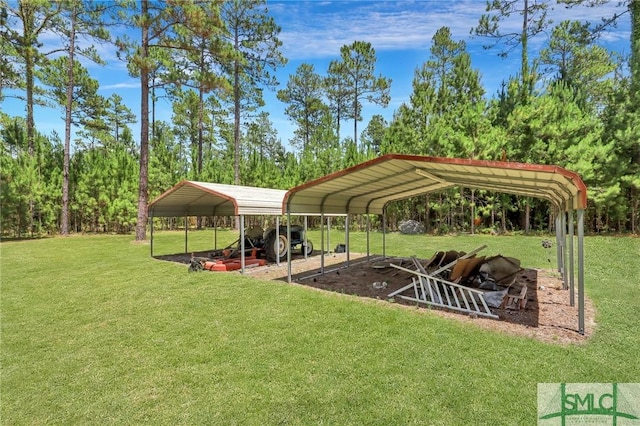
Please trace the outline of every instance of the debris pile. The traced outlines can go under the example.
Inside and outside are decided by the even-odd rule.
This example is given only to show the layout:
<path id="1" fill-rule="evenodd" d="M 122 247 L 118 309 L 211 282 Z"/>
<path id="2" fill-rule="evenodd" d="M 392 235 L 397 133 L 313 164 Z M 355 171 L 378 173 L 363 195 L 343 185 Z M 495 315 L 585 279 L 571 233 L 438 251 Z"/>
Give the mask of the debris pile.
<path id="1" fill-rule="evenodd" d="M 387 297 L 397 297 L 416 302 L 485 317 L 499 318 L 490 308 L 524 309 L 526 305 L 526 285 L 516 290 L 515 294 L 509 293 L 518 273 L 522 270 L 519 259 L 499 255 L 487 257 L 476 255 L 487 247 L 482 246 L 468 253 L 455 251 L 437 251 L 427 262 L 419 262 L 415 256 L 411 258 L 414 268 L 410 269 L 390 262 L 390 266 L 411 273 L 411 282 L 403 287 L 390 293 Z"/>

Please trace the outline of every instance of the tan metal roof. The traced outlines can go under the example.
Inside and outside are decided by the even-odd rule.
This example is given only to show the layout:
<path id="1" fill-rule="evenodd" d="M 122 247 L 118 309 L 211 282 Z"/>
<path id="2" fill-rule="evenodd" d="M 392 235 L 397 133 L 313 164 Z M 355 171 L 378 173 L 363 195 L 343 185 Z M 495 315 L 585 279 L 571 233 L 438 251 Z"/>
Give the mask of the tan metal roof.
<path id="1" fill-rule="evenodd" d="M 274 189 L 189 181 L 185 180 L 177 184 L 150 203 L 148 207 L 149 214 L 155 217 L 185 216 L 224 216 L 247 215 L 281 215 L 283 198 L 287 191 Z"/>
<path id="2" fill-rule="evenodd" d="M 557 166 L 491 161 L 388 154 L 352 167 L 303 184 L 288 191 L 283 201 L 283 210 L 293 214 L 310 213 L 356 214 L 360 213 L 381 214 L 385 205 L 392 201 L 433 192 L 438 192 L 450 187 L 458 186 L 546 199 L 558 208 L 564 210 L 585 208 L 587 203 L 586 186 L 577 174 Z"/>

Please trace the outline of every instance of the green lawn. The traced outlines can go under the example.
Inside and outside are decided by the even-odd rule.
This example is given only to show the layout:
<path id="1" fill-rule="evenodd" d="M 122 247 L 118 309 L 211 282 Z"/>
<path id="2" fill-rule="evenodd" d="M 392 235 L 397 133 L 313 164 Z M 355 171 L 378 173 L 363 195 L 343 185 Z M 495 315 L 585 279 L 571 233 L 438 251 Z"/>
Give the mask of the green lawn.
<path id="1" fill-rule="evenodd" d="M 375 424 L 534 424 L 536 420 L 536 385 L 540 382 L 640 382 L 640 238 L 590 237 L 585 238 L 586 290 L 597 308 L 597 331 L 587 344 L 571 346 L 553 345 L 522 337 L 513 337 L 433 315 L 424 309 L 407 309 L 390 303 L 365 301 L 278 282 L 262 281 L 237 274 L 188 273 L 186 266 L 149 258 L 149 244 L 132 243 L 132 236 L 79 236 L 1 243 L 1 424 L 218 424 L 225 425 L 306 424 L 352 425 Z M 387 235 L 387 254 L 430 256 L 436 249 L 468 250 L 487 243 L 487 253 L 517 256 L 526 267 L 549 267 L 547 251 L 541 247 L 542 237 L 502 236 L 431 237 Z M 182 251 L 184 247 L 184 234 L 177 232 L 156 233 L 156 254 Z M 188 251 L 211 249 L 212 231 L 190 233 Z M 365 251 L 365 234 L 351 234 L 352 251 Z M 232 242 L 238 234 L 219 230 L 219 246 Z M 381 252 L 381 234 L 373 234 L 371 252 Z M 345 240 L 337 231 L 331 238 L 331 246 Z M 308 232 L 319 249 L 319 232 Z"/>

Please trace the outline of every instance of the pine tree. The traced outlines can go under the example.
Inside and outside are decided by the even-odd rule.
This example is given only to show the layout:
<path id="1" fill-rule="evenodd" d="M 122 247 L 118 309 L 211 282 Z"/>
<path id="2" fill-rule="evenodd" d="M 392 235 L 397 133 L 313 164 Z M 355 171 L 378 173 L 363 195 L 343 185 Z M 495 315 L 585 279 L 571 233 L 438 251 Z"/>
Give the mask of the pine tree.
<path id="1" fill-rule="evenodd" d="M 234 184 L 240 184 L 241 126 L 242 122 L 241 118 L 242 114 L 248 114 L 263 105 L 262 87 L 273 88 L 277 85 L 277 80 L 272 72 L 279 67 L 286 64 L 286 60 L 282 55 L 280 51 L 281 42 L 278 37 L 281 29 L 269 15 L 265 0 L 231 0 L 224 3 L 222 9 L 222 16 L 229 34 L 228 40 L 235 51 L 232 61 L 225 65 L 227 74 L 230 78 L 232 87 L 232 104 L 234 122 L 233 127 L 234 155 Z"/>
<path id="2" fill-rule="evenodd" d="M 311 136 L 315 128 L 319 125 L 319 121 L 327 109 L 326 105 L 322 102 L 323 88 L 323 81 L 321 77 L 315 73 L 313 65 L 307 64 L 301 64 L 297 69 L 295 74 L 290 76 L 285 89 L 278 91 L 277 96 L 279 100 L 288 105 L 285 110 L 290 119 L 296 123 L 298 127 L 296 131 L 297 140 L 292 141 L 293 145 L 299 147 L 302 151 L 306 150 L 309 145 Z"/>
<path id="3" fill-rule="evenodd" d="M 362 41 L 356 41 L 349 45 L 342 46 L 340 50 L 340 62 L 335 65 L 333 69 L 337 78 L 348 95 L 352 106 L 349 110 L 349 118 L 353 119 L 354 123 L 353 143 L 357 149 L 358 128 L 357 123 L 362 120 L 361 110 L 363 100 L 386 107 L 390 99 L 390 91 L 391 79 L 374 75 L 376 58 L 376 52 L 370 43 Z"/>
<path id="4" fill-rule="evenodd" d="M 487 0 L 486 11 L 480 18 L 478 26 L 472 29 L 472 33 L 492 39 L 492 43 L 484 46 L 487 50 L 500 45 L 504 47 L 498 55 L 505 58 L 518 46 L 521 52 L 521 63 L 520 70 L 521 82 L 519 98 L 521 103 L 526 104 L 532 92 L 535 78 L 530 68 L 529 53 L 529 43 L 530 39 L 545 32 L 552 21 L 547 17 L 550 6 L 550 0 Z M 501 29 L 500 22 L 505 20 L 516 14 L 522 17 L 521 31 L 513 31 L 505 30 L 506 25 Z"/>

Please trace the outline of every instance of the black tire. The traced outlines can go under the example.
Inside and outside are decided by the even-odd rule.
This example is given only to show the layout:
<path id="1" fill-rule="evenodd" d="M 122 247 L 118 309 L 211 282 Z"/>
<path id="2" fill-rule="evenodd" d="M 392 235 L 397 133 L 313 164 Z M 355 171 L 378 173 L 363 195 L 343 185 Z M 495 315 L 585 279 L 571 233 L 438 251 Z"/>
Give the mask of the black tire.
<path id="1" fill-rule="evenodd" d="M 267 238 L 265 245 L 266 255 L 268 260 L 273 261 L 277 261 L 277 256 L 278 244 L 279 242 L 279 254 L 281 260 L 286 257 L 289 247 L 286 236 L 282 234 L 279 235 L 279 241 L 276 240 L 276 236 L 275 232 L 270 234 Z"/>
<path id="2" fill-rule="evenodd" d="M 311 255 L 313 251 L 313 244 L 310 240 L 306 240 L 306 245 L 304 241 L 301 245 L 300 251 L 302 255 L 305 255 L 305 251 L 307 256 L 308 255 Z"/>

